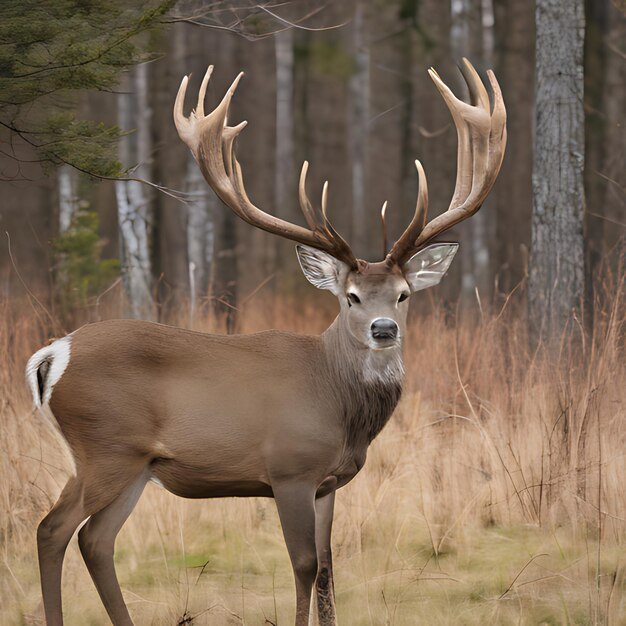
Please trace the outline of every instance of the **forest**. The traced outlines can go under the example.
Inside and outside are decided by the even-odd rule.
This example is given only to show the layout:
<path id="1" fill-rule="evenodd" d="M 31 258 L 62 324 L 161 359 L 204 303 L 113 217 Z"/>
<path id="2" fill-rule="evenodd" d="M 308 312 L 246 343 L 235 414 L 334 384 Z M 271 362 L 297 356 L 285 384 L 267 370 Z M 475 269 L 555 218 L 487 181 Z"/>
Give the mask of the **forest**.
<path id="1" fill-rule="evenodd" d="M 73 471 L 70 457 L 55 431 L 34 408 L 23 378 L 26 361 L 36 350 L 90 322 L 133 317 L 204 332 L 230 334 L 277 329 L 318 336 L 337 315 L 336 299 L 305 280 L 292 242 L 254 227 L 238 217 L 213 193 L 188 147 L 179 138 L 171 112 L 182 77 L 189 76 L 186 116 L 209 64 L 214 66 L 205 107 L 214 110 L 239 72 L 245 72 L 228 111 L 228 125 L 248 122 L 234 144 L 250 198 L 261 210 L 294 224 L 305 225 L 297 191 L 302 163 L 308 161 L 307 192 L 317 207 L 327 180 L 328 216 L 359 258 L 380 262 L 411 221 L 420 189 L 414 161 L 420 159 L 428 181 L 429 221 L 449 208 L 457 179 L 457 133 L 449 110 L 427 71 L 432 67 L 460 100 L 471 101 L 461 70 L 467 57 L 488 86 L 487 70 L 494 70 L 506 105 L 507 145 L 499 176 L 480 209 L 436 240 L 459 243 L 459 251 L 440 285 L 412 296 L 404 348 L 405 388 L 390 422 L 372 444 L 363 470 L 337 494 L 333 540 L 337 621 L 342 624 L 623 624 L 626 614 L 626 360 L 624 355 L 626 224 L 626 4 L 621 0 L 130 0 L 5 0 L 0 8 L 0 541 L 0 624 L 44 624 L 37 566 L 36 529 Z M 183 500 L 151 484 L 117 538 L 115 561 L 124 598 L 136 624 L 289 624 L 294 619 L 293 579 L 274 502 L 266 498 Z M 63 579 L 66 624 L 109 623 L 74 541 L 68 547 Z"/>

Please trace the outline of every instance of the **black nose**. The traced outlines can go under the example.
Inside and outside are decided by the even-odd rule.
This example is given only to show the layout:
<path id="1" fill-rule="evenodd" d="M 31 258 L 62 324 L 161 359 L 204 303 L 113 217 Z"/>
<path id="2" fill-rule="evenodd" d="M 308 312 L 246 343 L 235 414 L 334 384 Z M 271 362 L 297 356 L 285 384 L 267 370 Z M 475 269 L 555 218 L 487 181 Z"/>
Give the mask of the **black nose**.
<path id="1" fill-rule="evenodd" d="M 376 339 L 396 339 L 398 332 L 398 327 L 395 321 L 388 318 L 379 318 L 372 322 L 371 327 L 372 337 Z"/>

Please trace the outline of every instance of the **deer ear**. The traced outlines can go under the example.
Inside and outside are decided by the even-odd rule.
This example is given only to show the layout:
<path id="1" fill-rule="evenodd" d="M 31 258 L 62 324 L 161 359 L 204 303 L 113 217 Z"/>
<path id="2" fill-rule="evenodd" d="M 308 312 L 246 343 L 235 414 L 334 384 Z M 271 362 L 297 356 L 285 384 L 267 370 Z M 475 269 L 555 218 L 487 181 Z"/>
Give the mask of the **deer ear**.
<path id="1" fill-rule="evenodd" d="M 299 244 L 296 247 L 297 256 L 302 270 L 305 276 L 311 284 L 318 288 L 328 290 L 338 296 L 340 292 L 339 285 L 339 281 L 342 270 L 346 267 L 344 263 L 325 252 L 309 246 Z"/>
<path id="2" fill-rule="evenodd" d="M 410 286 L 412 292 L 419 291 L 438 284 L 447 271 L 458 249 L 458 243 L 443 243 L 431 245 L 415 254 L 403 265 L 402 270 L 406 279 Z"/>

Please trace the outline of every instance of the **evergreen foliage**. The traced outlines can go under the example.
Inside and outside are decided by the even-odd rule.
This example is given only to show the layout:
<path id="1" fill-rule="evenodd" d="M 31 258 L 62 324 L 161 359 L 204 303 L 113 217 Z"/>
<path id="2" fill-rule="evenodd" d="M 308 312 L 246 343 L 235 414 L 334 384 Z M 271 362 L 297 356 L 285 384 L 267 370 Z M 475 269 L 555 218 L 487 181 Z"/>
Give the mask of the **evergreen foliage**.
<path id="1" fill-rule="evenodd" d="M 17 136 L 34 148 L 42 162 L 55 165 L 66 163 L 95 177 L 114 177 L 122 174 L 122 167 L 116 156 L 116 143 L 121 133 L 119 128 L 106 126 L 100 122 L 77 119 L 74 111 L 78 93 L 82 91 L 107 91 L 116 87 L 121 70 L 143 58 L 137 37 L 159 24 L 160 19 L 173 4 L 173 0 L 157 0 L 130 3 L 119 0 L 3 0 L 0 9 L 0 125 L 8 129 L 11 141 Z M 14 150 L 11 156 L 20 159 Z"/>
<path id="2" fill-rule="evenodd" d="M 100 293 L 119 277 L 120 265 L 118 259 L 101 259 L 101 253 L 104 242 L 99 235 L 99 221 L 97 212 L 90 209 L 85 201 L 76 213 L 69 229 L 54 240 L 53 247 L 58 259 L 59 269 L 56 273 L 58 287 L 57 293 L 62 311 L 66 313 L 86 303 L 87 299 Z"/>

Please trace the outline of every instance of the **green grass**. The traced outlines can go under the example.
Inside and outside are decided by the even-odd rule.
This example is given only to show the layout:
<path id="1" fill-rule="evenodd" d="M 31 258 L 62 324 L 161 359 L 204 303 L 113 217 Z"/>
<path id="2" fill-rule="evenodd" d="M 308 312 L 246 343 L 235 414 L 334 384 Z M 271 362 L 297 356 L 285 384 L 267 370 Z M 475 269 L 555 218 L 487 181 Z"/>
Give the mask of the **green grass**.
<path id="1" fill-rule="evenodd" d="M 435 554 L 425 524 L 403 524 L 400 534 L 396 532 L 397 519 L 380 511 L 373 516 L 361 535 L 362 548 L 352 553 L 335 541 L 335 577 L 339 623 L 351 626 L 428 624 L 437 625 L 592 624 L 597 597 L 595 571 L 598 543 L 578 536 L 566 529 L 547 529 L 534 526 L 462 528 L 448 536 L 444 549 Z M 150 489 L 119 538 L 116 559 L 120 581 L 136 624 L 175 624 L 186 615 L 195 624 L 267 624 L 290 624 L 293 618 L 294 596 L 291 569 L 272 501 L 230 501 L 190 503 Z M 64 585 L 66 624 L 107 624 L 107 619 L 73 542 L 68 552 Z M 600 599 L 604 616 L 612 615 L 612 624 L 626 624 L 626 590 L 620 552 L 609 545 L 600 546 Z M 38 583 L 33 553 L 12 561 L 25 596 L 18 599 L 13 611 L 2 613 L 6 624 L 22 624 L 38 603 Z M 353 514 L 339 505 L 339 519 Z M 234 517 L 247 520 L 239 526 L 230 523 Z M 618 573 L 618 580 L 613 581 L 610 573 Z"/>

